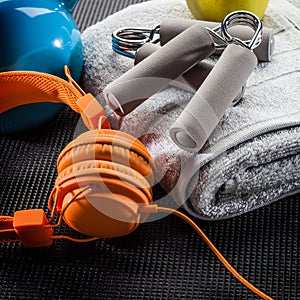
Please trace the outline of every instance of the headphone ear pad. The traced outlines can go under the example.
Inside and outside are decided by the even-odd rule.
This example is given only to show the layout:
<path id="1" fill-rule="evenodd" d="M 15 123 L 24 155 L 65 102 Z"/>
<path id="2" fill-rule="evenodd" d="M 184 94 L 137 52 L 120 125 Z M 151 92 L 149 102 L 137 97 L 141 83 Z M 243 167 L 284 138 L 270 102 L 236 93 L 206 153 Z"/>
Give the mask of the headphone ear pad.
<path id="1" fill-rule="evenodd" d="M 108 179 L 113 179 L 117 180 L 117 183 L 126 183 L 127 188 L 131 188 L 137 190 L 139 190 L 144 193 L 139 198 L 135 198 L 138 203 L 148 203 L 152 201 L 152 187 L 146 179 L 139 173 L 133 169 L 126 166 L 108 161 L 89 160 L 77 163 L 68 167 L 61 172 L 57 177 L 56 182 L 58 186 L 64 186 L 68 185 L 68 182 L 74 180 L 84 177 L 88 176 L 93 178 L 94 182 L 90 182 L 93 184 L 97 184 L 100 180 L 101 181 Z M 109 188 L 109 187 L 102 185 L 106 192 Z"/>
<path id="2" fill-rule="evenodd" d="M 105 144 L 87 144 L 85 145 L 81 145 L 74 147 L 69 151 L 62 157 L 58 166 L 58 170 L 59 174 L 63 170 L 72 165 L 77 163 L 89 160 L 108 161 L 126 166 L 136 171 L 146 178 L 152 185 L 154 181 L 154 175 L 153 170 L 150 164 L 142 157 L 134 152 L 122 147 L 109 145 Z"/>
<path id="3" fill-rule="evenodd" d="M 102 135 L 95 131 L 84 133 L 72 142 L 67 145 L 60 155 L 57 162 L 57 167 L 59 174 L 64 169 L 78 162 L 89 160 L 102 160 L 109 161 L 127 166 L 135 170 L 145 177 L 152 186 L 154 183 L 154 178 L 155 166 L 153 160 L 143 144 L 135 138 L 125 133 L 113 130 L 102 130 Z"/>

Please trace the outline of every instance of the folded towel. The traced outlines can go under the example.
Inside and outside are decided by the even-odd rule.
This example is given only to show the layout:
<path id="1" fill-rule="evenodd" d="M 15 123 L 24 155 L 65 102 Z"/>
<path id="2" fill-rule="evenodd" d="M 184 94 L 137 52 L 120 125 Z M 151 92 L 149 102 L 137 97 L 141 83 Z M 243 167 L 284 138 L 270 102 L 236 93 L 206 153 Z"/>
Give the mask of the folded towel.
<path id="1" fill-rule="evenodd" d="M 263 21 L 265 26 L 273 28 L 275 33 L 275 51 L 271 63 L 259 63 L 255 71 L 248 80 L 245 96 L 237 106 L 229 108 L 201 151 L 197 154 L 185 152 L 176 146 L 169 137 L 169 130 L 193 95 L 189 92 L 172 87 L 167 88 L 154 95 L 122 120 L 120 129 L 140 138 L 155 160 L 157 167 L 157 177 L 164 189 L 181 205 L 192 214 L 203 219 L 217 219 L 226 218 L 241 214 L 263 206 L 289 195 L 300 191 L 300 52 L 300 10 L 285 0 L 271 0 Z M 82 83 L 85 90 L 92 93 L 104 104 L 102 89 L 134 65 L 132 60 L 113 53 L 111 49 L 111 32 L 119 28 L 135 26 L 152 28 L 161 23 L 162 19 L 167 17 L 192 18 L 184 0 L 155 0 L 131 6 L 86 29 L 82 35 L 84 50 L 84 66 Z M 209 58 L 210 62 L 215 63 L 217 58 Z"/>

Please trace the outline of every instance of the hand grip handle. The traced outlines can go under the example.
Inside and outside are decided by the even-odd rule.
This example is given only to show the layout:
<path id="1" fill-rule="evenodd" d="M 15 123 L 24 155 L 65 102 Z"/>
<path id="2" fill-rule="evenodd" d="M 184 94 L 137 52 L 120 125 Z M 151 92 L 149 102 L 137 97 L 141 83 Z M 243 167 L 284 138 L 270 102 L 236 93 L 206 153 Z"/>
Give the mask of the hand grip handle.
<path id="1" fill-rule="evenodd" d="M 160 28 L 160 39 L 161 45 L 164 45 L 175 37 L 183 31 L 192 26 L 196 24 L 200 24 L 204 27 L 212 29 L 220 25 L 219 23 L 199 20 L 183 19 L 170 18 L 162 21 Z M 273 30 L 269 28 L 264 28 L 263 33 L 262 42 L 254 51 L 259 61 L 265 61 L 267 62 L 271 60 L 271 57 L 274 51 L 274 41 Z M 252 38 L 254 33 L 252 29 L 248 27 L 242 25 L 238 25 L 228 29 L 229 33 L 233 36 L 238 38 L 242 40 L 248 40 Z M 221 54 L 221 50 L 217 50 L 215 54 Z"/>
<path id="2" fill-rule="evenodd" d="M 151 96 L 166 86 L 172 81 L 205 58 L 211 55 L 214 51 L 214 44 L 212 39 L 206 30 L 199 24 L 195 24 L 184 31 L 163 47 L 158 50 L 135 66 L 109 85 L 104 90 L 104 96 L 108 104 L 120 115 L 125 115 L 129 113 Z"/>
<path id="3" fill-rule="evenodd" d="M 186 72 L 181 75 L 169 84 L 176 87 L 182 88 L 190 92 L 196 92 L 212 69 L 213 68 L 213 64 L 207 62 L 201 61 Z M 142 47 L 138 49 L 134 62 L 135 65 L 139 64 L 142 61 L 157 51 L 161 48 L 158 44 L 146 43 Z"/>
<path id="4" fill-rule="evenodd" d="M 215 66 L 201 86 L 185 108 L 170 130 L 170 135 L 173 141 L 180 147 L 191 152 L 199 152 L 217 125 L 227 109 L 231 104 L 232 100 L 247 80 L 250 75 L 254 70 L 257 64 L 257 59 L 254 53 L 248 49 L 231 43 L 225 50 L 218 61 Z"/>
<path id="5" fill-rule="evenodd" d="M 213 68 L 213 64 L 205 61 L 201 61 L 193 67 L 170 83 L 172 86 L 176 87 L 195 93 L 199 88 Z M 160 49 L 159 45 L 151 43 L 146 43 L 140 48 L 138 50 L 135 57 L 134 64 L 136 65 L 152 54 L 156 51 Z M 236 105 L 240 101 L 243 96 L 245 91 L 245 87 L 243 86 L 236 96 L 232 101 L 232 105 Z"/>

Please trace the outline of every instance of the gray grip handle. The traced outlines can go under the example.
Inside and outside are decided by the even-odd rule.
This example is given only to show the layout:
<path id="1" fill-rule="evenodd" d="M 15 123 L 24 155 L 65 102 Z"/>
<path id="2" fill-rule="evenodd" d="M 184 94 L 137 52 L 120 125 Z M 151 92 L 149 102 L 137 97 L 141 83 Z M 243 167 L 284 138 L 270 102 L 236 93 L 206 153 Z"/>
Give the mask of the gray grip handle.
<path id="1" fill-rule="evenodd" d="M 213 64 L 203 61 L 201 61 L 193 67 L 170 83 L 173 86 L 195 93 L 199 88 L 213 68 Z M 156 51 L 160 49 L 160 45 L 149 43 L 145 43 L 142 47 L 138 49 L 134 62 L 135 65 L 138 64 Z M 236 96 L 232 101 L 232 105 L 236 105 L 240 101 L 243 96 L 245 91 L 245 87 L 243 86 Z"/>
<path id="2" fill-rule="evenodd" d="M 158 91 L 167 86 L 172 81 L 203 59 L 211 55 L 214 51 L 214 44 L 212 39 L 206 30 L 199 24 L 195 24 L 184 31 L 158 50 L 128 71 L 106 87 L 103 92 L 107 103 L 120 115 L 126 115 Z"/>
<path id="3" fill-rule="evenodd" d="M 212 29 L 220 25 L 218 24 L 220 23 L 204 21 L 188 19 L 182 19 L 170 18 L 162 21 L 160 28 L 160 41 L 161 45 L 164 45 L 183 31 L 195 24 L 200 24 L 205 27 Z M 263 61 L 267 62 L 271 60 L 271 57 L 274 51 L 274 47 L 275 45 L 274 41 L 273 30 L 269 28 L 263 28 L 263 35 L 261 44 L 257 48 L 253 50 L 259 61 Z M 253 37 L 254 31 L 249 27 L 239 25 L 228 29 L 229 32 L 232 36 L 237 37 L 243 40 L 248 40 Z M 222 54 L 219 50 L 214 54 Z"/>
<path id="4" fill-rule="evenodd" d="M 214 65 L 207 62 L 201 61 L 186 72 L 178 77 L 170 83 L 173 86 L 178 87 L 186 90 L 190 92 L 196 92 L 201 85 L 204 81 L 212 69 Z M 134 62 L 135 65 L 139 64 L 139 63 L 152 54 L 157 51 L 161 48 L 158 44 L 146 43 L 142 47 L 138 49 Z"/>
<path id="5" fill-rule="evenodd" d="M 241 46 L 231 44 L 225 50 L 213 69 L 204 82 L 185 108 L 170 130 L 170 135 L 173 141 L 180 147 L 188 151 L 195 152 L 199 152 L 217 125 L 227 109 L 231 104 L 232 100 L 247 80 L 250 75 L 254 70 L 257 64 L 257 58 L 253 52 Z"/>

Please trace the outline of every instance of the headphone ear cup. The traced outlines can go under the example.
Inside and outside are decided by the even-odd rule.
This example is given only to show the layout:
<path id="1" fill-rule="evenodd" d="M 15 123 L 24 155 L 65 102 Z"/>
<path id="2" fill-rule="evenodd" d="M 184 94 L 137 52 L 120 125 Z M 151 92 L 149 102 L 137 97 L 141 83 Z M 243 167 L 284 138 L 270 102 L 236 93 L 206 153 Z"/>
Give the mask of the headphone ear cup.
<path id="1" fill-rule="evenodd" d="M 148 205 L 152 200 L 152 188 L 154 181 L 154 162 L 142 143 L 135 138 L 125 133 L 112 130 L 98 130 L 84 133 L 72 142 L 68 144 L 59 157 L 57 162 L 58 174 L 56 185 L 60 189 L 56 208 L 62 212 L 63 219 L 72 228 L 87 235 L 107 238 L 125 235 L 130 233 L 137 227 L 139 223 L 145 221 L 147 215 L 140 215 L 139 209 L 140 205 Z M 80 191 L 90 186 L 90 190 L 81 194 Z"/>
<path id="2" fill-rule="evenodd" d="M 73 229 L 86 235 L 104 238 L 110 238 L 128 235 L 137 228 L 140 222 L 140 215 L 138 211 L 139 207 L 137 203 L 130 198 L 126 197 L 127 196 L 108 193 L 100 193 L 94 192 L 88 195 L 88 200 L 84 197 L 79 197 L 78 200 L 71 203 L 66 210 L 63 217 L 67 225 Z M 67 204 L 69 200 L 73 197 L 74 193 L 69 193 L 64 199 L 63 206 Z"/>

